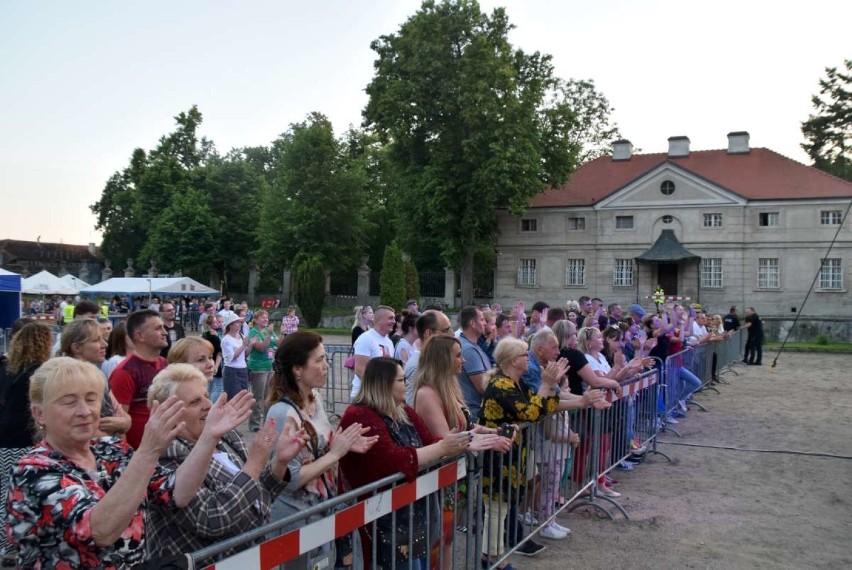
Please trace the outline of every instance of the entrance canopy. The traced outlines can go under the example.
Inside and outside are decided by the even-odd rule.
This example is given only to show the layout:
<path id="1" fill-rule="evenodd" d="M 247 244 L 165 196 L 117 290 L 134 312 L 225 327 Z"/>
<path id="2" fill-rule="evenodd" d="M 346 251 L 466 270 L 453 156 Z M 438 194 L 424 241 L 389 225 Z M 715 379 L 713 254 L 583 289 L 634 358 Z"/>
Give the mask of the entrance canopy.
<path id="1" fill-rule="evenodd" d="M 80 291 L 76 287 L 67 284 L 58 277 L 47 271 L 44 270 L 22 281 L 22 293 L 26 294 L 41 295 L 75 295 Z"/>
<path id="2" fill-rule="evenodd" d="M 83 288 L 80 293 L 86 295 L 150 295 L 199 296 L 218 295 L 219 291 L 204 285 L 188 277 L 158 278 L 131 278 L 123 277 L 109 279 L 98 284 Z"/>
<path id="3" fill-rule="evenodd" d="M 665 229 L 661 233 L 657 240 L 650 249 L 635 258 L 636 260 L 660 264 L 677 263 L 681 261 L 701 260 L 700 256 L 693 253 L 688 250 L 680 243 L 675 235 L 673 230 Z"/>

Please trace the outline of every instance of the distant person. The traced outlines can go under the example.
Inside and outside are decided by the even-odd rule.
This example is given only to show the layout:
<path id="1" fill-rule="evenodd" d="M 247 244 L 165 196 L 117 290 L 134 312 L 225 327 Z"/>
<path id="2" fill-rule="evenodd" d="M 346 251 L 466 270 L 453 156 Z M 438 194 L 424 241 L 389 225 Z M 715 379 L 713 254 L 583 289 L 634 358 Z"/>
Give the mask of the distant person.
<path id="1" fill-rule="evenodd" d="M 745 348 L 744 362 L 749 365 L 762 365 L 762 348 L 764 340 L 762 322 L 759 316 L 753 307 L 746 308 L 746 314 L 744 326 L 747 330 L 747 338 Z"/>
<path id="2" fill-rule="evenodd" d="M 738 330 L 741 326 L 740 321 L 737 314 L 737 307 L 732 305 L 729 312 L 723 319 L 723 327 L 725 332 L 734 331 Z"/>
<path id="3" fill-rule="evenodd" d="M 178 322 L 176 322 L 176 314 L 175 305 L 171 302 L 166 301 L 159 306 L 159 312 L 168 336 L 167 335 L 168 345 L 162 349 L 160 355 L 167 358 L 171 346 L 179 340 L 185 337 L 186 333 L 184 327 Z"/>
<path id="4" fill-rule="evenodd" d="M 394 346 L 389 336 L 395 322 L 395 311 L 390 307 L 381 305 L 376 308 L 373 328 L 359 336 L 353 346 L 355 373 L 352 380 L 351 399 L 355 400 L 361 385 L 361 380 L 368 363 L 372 358 L 381 357 L 391 358 L 394 353 Z"/>

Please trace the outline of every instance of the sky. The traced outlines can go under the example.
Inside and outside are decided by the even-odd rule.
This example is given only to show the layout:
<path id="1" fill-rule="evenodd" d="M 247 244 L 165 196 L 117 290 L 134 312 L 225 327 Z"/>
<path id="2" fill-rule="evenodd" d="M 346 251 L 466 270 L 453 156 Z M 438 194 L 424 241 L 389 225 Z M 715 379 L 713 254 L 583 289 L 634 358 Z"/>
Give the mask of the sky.
<path id="1" fill-rule="evenodd" d="M 195 0 L 128 2 L 2 0 L 0 6 L 0 238 L 83 244 L 101 241 L 89 206 L 97 201 L 110 174 L 125 169 L 134 148 L 152 149 L 174 126 L 174 116 L 196 104 L 205 117 L 199 133 L 214 141 L 222 154 L 235 147 L 266 145 L 314 110 L 329 116 L 337 133 L 359 123 L 367 99 L 364 89 L 373 76 L 372 40 L 393 32 L 421 6 L 414 0 L 245 0 L 238 3 Z M 486 12 L 503 5 L 515 27 L 509 41 L 526 51 L 552 54 L 557 77 L 593 80 L 615 109 L 612 115 L 622 134 L 643 152 L 665 152 L 669 136 L 688 135 L 693 150 L 725 148 L 729 131 L 749 131 L 752 147 L 767 147 L 807 165 L 800 125 L 812 111 L 811 100 L 826 69 L 852 57 L 852 3 L 844 0 L 777 1 L 749 0 L 702 2 L 664 1 L 484 0 L 479 3 Z"/>

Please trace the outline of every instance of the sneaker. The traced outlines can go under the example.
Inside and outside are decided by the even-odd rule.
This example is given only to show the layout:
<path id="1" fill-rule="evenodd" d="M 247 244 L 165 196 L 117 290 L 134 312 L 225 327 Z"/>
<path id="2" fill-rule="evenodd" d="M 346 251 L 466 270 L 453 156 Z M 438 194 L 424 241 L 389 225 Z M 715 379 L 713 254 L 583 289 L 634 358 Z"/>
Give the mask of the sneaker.
<path id="1" fill-rule="evenodd" d="M 642 455 L 631 455 L 626 458 L 626 461 L 632 464 L 635 464 L 642 463 L 644 459 L 645 455 L 644 454 Z"/>
<path id="2" fill-rule="evenodd" d="M 622 461 L 618 464 L 617 468 L 623 471 L 629 472 L 634 470 L 633 464 L 627 461 Z"/>
<path id="3" fill-rule="evenodd" d="M 604 476 L 604 480 L 603 483 L 607 486 L 619 485 L 620 481 L 611 477 L 611 476 L 607 474 L 607 475 Z"/>
<path id="4" fill-rule="evenodd" d="M 535 556 L 546 550 L 547 547 L 538 543 L 537 543 L 532 540 L 529 540 L 517 548 L 516 553 L 521 555 L 530 557 Z"/>
<path id="5" fill-rule="evenodd" d="M 679 423 L 678 422 L 673 416 L 673 414 L 669 414 L 666 419 L 666 423 L 673 424 L 671 425 L 676 425 Z"/>
<path id="6" fill-rule="evenodd" d="M 567 533 L 562 532 L 552 523 L 546 526 L 541 530 L 539 534 L 543 538 L 554 540 L 561 540 L 567 537 Z"/>
<path id="7" fill-rule="evenodd" d="M 671 411 L 671 416 L 678 419 L 681 419 L 686 417 L 686 413 L 680 410 L 676 410 L 672 412 Z"/>
<path id="8" fill-rule="evenodd" d="M 551 524 L 553 526 L 558 530 L 565 533 L 566 535 L 570 535 L 572 531 L 567 527 L 565 527 L 561 525 L 554 521 L 552 521 Z"/>
<path id="9" fill-rule="evenodd" d="M 526 525 L 531 526 L 536 526 L 540 523 L 530 511 L 527 512 L 520 516 L 519 517 L 520 522 Z"/>
<path id="10" fill-rule="evenodd" d="M 641 455 L 647 452 L 647 448 L 641 444 L 638 438 L 634 438 L 631 442 L 629 446 L 631 452 L 635 455 Z"/>
<path id="11" fill-rule="evenodd" d="M 688 412 L 687 411 L 687 405 L 685 400 L 680 400 L 678 403 L 679 409 L 684 413 Z"/>

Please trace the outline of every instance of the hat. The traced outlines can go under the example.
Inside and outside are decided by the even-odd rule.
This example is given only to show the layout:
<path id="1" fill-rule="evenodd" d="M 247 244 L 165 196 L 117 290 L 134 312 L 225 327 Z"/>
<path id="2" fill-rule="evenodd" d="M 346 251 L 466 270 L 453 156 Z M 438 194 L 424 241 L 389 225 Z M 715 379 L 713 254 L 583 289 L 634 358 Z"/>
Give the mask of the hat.
<path id="1" fill-rule="evenodd" d="M 223 323 L 223 329 L 226 330 L 232 324 L 237 321 L 244 321 L 244 318 L 240 317 L 235 313 L 230 313 L 225 316 Z"/>
<path id="2" fill-rule="evenodd" d="M 645 317 L 646 313 L 642 307 L 638 304 L 632 304 L 629 308 L 629 313 L 635 314 L 641 317 Z"/>

